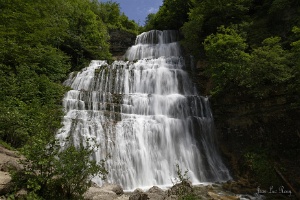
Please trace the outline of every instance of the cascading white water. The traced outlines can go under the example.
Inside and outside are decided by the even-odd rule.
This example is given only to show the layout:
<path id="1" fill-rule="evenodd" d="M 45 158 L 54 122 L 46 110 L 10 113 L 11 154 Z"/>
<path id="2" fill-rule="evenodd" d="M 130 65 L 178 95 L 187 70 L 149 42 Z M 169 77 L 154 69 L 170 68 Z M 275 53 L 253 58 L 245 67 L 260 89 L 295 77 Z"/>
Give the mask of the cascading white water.
<path id="1" fill-rule="evenodd" d="M 154 185 L 172 185 L 171 178 L 177 177 L 175 165 L 178 163 L 183 170 L 188 169 L 190 180 L 194 183 L 218 181 L 224 181 L 230 179 L 228 170 L 222 161 L 217 151 L 214 140 L 212 115 L 207 98 L 199 95 L 191 83 L 187 74 L 184 70 L 184 61 L 181 55 L 175 31 L 151 31 L 139 35 L 134 46 L 129 48 L 125 56 L 130 61 L 115 61 L 111 66 L 104 61 L 92 61 L 89 67 L 76 74 L 72 73 L 64 84 L 73 88 L 65 96 L 63 102 L 65 109 L 64 125 L 56 137 L 63 139 L 70 136 L 74 144 L 79 144 L 89 138 L 94 138 L 100 146 L 93 158 L 99 161 L 109 156 L 106 164 L 109 172 L 107 181 L 118 184 L 128 190 L 141 187 L 150 187 Z M 101 184 L 101 179 L 94 179 L 97 183 Z"/>

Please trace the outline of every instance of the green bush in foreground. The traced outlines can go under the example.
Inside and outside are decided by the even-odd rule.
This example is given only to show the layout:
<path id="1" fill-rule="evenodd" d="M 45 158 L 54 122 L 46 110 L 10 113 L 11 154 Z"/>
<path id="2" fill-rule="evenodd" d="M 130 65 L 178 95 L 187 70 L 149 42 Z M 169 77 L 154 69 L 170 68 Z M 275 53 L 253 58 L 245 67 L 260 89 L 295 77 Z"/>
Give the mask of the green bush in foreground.
<path id="1" fill-rule="evenodd" d="M 44 138 L 39 138 L 37 137 L 33 139 L 31 143 L 27 145 L 21 150 L 26 159 L 21 163 L 24 165 L 24 169 L 18 172 L 13 173 L 13 179 L 18 190 L 22 188 L 26 189 L 28 193 L 27 199 L 83 199 L 82 195 L 85 193 L 90 185 L 90 179 L 95 176 L 100 175 L 101 179 L 105 179 L 107 172 L 104 166 L 105 162 L 103 159 L 99 164 L 92 160 L 90 158 L 96 147 L 92 147 L 87 141 L 87 146 L 80 145 L 78 148 L 71 144 L 62 151 L 56 139 L 52 139 L 50 143 L 46 143 Z"/>

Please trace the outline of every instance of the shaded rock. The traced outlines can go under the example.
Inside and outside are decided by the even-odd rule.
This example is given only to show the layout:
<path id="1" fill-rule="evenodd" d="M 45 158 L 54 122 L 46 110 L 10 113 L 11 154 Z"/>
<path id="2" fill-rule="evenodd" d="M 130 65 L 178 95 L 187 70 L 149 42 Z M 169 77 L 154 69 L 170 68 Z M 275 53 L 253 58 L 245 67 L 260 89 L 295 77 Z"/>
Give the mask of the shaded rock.
<path id="1" fill-rule="evenodd" d="M 166 192 L 160 188 L 156 186 L 154 186 L 152 187 L 148 190 L 146 194 L 148 195 L 149 200 L 164 200 L 166 196 Z"/>
<path id="2" fill-rule="evenodd" d="M 158 194 L 165 195 L 165 191 L 160 188 L 156 186 L 151 187 L 148 191 L 148 193 L 154 193 Z"/>
<path id="3" fill-rule="evenodd" d="M 19 161 L 21 157 L 16 152 L 6 149 L 0 145 L 0 171 L 8 172 L 8 171 L 12 169 L 14 170 L 18 170 L 22 169 L 22 167 L 19 163 Z"/>
<path id="4" fill-rule="evenodd" d="M 134 190 L 133 194 L 130 195 L 129 200 L 147 200 L 149 199 L 147 194 L 140 189 L 135 189 L 137 190 Z"/>
<path id="5" fill-rule="evenodd" d="M 178 200 L 179 199 L 177 195 L 171 195 L 167 197 L 166 196 L 165 200 Z"/>
<path id="6" fill-rule="evenodd" d="M 129 200 L 148 200 L 148 195 L 145 193 L 135 193 L 131 195 L 130 194 Z"/>
<path id="7" fill-rule="evenodd" d="M 19 162 L 17 160 L 11 159 L 12 160 L 8 160 L 5 164 L 4 162 L 1 167 L 1 171 L 8 172 L 11 170 L 18 171 L 22 169 L 23 168 Z"/>
<path id="8" fill-rule="evenodd" d="M 22 189 L 16 193 L 15 196 L 16 199 L 26 199 L 26 197 L 28 193 L 25 189 Z"/>
<path id="9" fill-rule="evenodd" d="M 8 193 L 12 191 L 13 188 L 11 186 L 11 181 L 12 179 L 8 172 L 6 172 L 0 171 L 0 195 L 3 195 Z"/>
<path id="10" fill-rule="evenodd" d="M 164 200 L 165 199 L 165 195 L 162 195 L 154 193 L 147 193 L 147 196 L 149 200 Z"/>
<path id="11" fill-rule="evenodd" d="M 9 150 L 5 148 L 0 145 L 0 153 L 6 155 L 10 157 L 19 158 L 20 158 L 20 157 L 17 152 Z"/>

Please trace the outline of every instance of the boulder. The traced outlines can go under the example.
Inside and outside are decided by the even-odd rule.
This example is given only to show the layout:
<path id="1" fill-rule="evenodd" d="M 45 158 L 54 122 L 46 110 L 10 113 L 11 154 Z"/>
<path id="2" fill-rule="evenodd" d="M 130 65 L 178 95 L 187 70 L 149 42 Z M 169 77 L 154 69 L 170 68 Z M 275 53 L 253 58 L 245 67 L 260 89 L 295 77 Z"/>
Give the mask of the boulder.
<path id="1" fill-rule="evenodd" d="M 135 191 L 130 195 L 129 200 L 148 200 L 149 198 L 148 199 L 148 194 L 147 194 L 140 189 L 135 189 L 137 190 L 133 190 Z"/>
<path id="2" fill-rule="evenodd" d="M 154 186 L 148 190 L 146 194 L 148 195 L 149 200 L 164 200 L 166 197 L 166 192 L 160 188 L 156 186 Z"/>
<path id="3" fill-rule="evenodd" d="M 0 171 L 0 195 L 3 195 L 8 193 L 12 191 L 13 188 L 11 186 L 11 181 L 12 179 L 8 172 L 6 172 Z"/>
<path id="4" fill-rule="evenodd" d="M 23 168 L 19 162 L 16 160 L 13 159 L 9 160 L 7 162 L 3 163 L 1 167 L 1 171 L 8 172 L 11 170 L 18 171 L 22 169 L 23 169 Z"/>
<path id="5" fill-rule="evenodd" d="M 28 193 L 25 189 L 23 189 L 19 190 L 15 195 L 15 198 L 18 199 L 26 199 L 26 197 Z"/>
<path id="6" fill-rule="evenodd" d="M 156 186 L 151 187 L 147 192 L 150 193 L 154 193 L 162 195 L 165 195 L 165 191 L 160 188 Z"/>
<path id="7" fill-rule="evenodd" d="M 123 190 L 121 186 L 113 184 L 105 184 L 101 187 L 95 186 L 95 185 L 89 188 L 87 192 L 83 195 L 85 199 L 90 200 L 111 200 L 118 199 L 119 195 L 121 195 L 123 194 Z M 122 198 L 125 199 L 127 198 Z"/>

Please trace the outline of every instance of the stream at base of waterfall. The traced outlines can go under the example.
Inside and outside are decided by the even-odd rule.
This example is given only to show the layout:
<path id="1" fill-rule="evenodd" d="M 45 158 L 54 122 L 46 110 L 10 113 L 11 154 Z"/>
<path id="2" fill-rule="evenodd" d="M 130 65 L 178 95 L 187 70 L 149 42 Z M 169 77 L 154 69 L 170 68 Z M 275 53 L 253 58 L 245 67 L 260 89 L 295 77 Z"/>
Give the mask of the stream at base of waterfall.
<path id="1" fill-rule="evenodd" d="M 95 160 L 107 159 L 106 166 L 109 173 L 106 181 L 120 185 L 126 190 L 131 190 L 137 188 L 146 188 L 154 185 L 161 186 L 172 186 L 172 178 L 177 177 L 176 165 L 177 163 L 184 173 L 187 168 L 190 181 L 194 184 L 205 182 L 227 181 L 231 178 L 228 170 L 223 163 L 216 146 L 215 141 L 213 117 L 210 108 L 208 98 L 198 94 L 184 69 L 185 65 L 181 52 L 176 31 L 160 31 L 154 30 L 137 35 L 136 44 L 127 50 L 124 61 L 115 61 L 110 65 L 105 61 L 92 61 L 90 65 L 79 72 L 71 74 L 64 84 L 73 89 L 66 93 L 63 102 L 65 113 L 63 121 L 63 127 L 58 131 L 57 138 L 62 139 L 69 138 L 76 145 L 84 143 L 89 139 L 99 145 L 93 156 Z M 104 182 L 97 177 L 92 180 L 100 185 Z"/>

